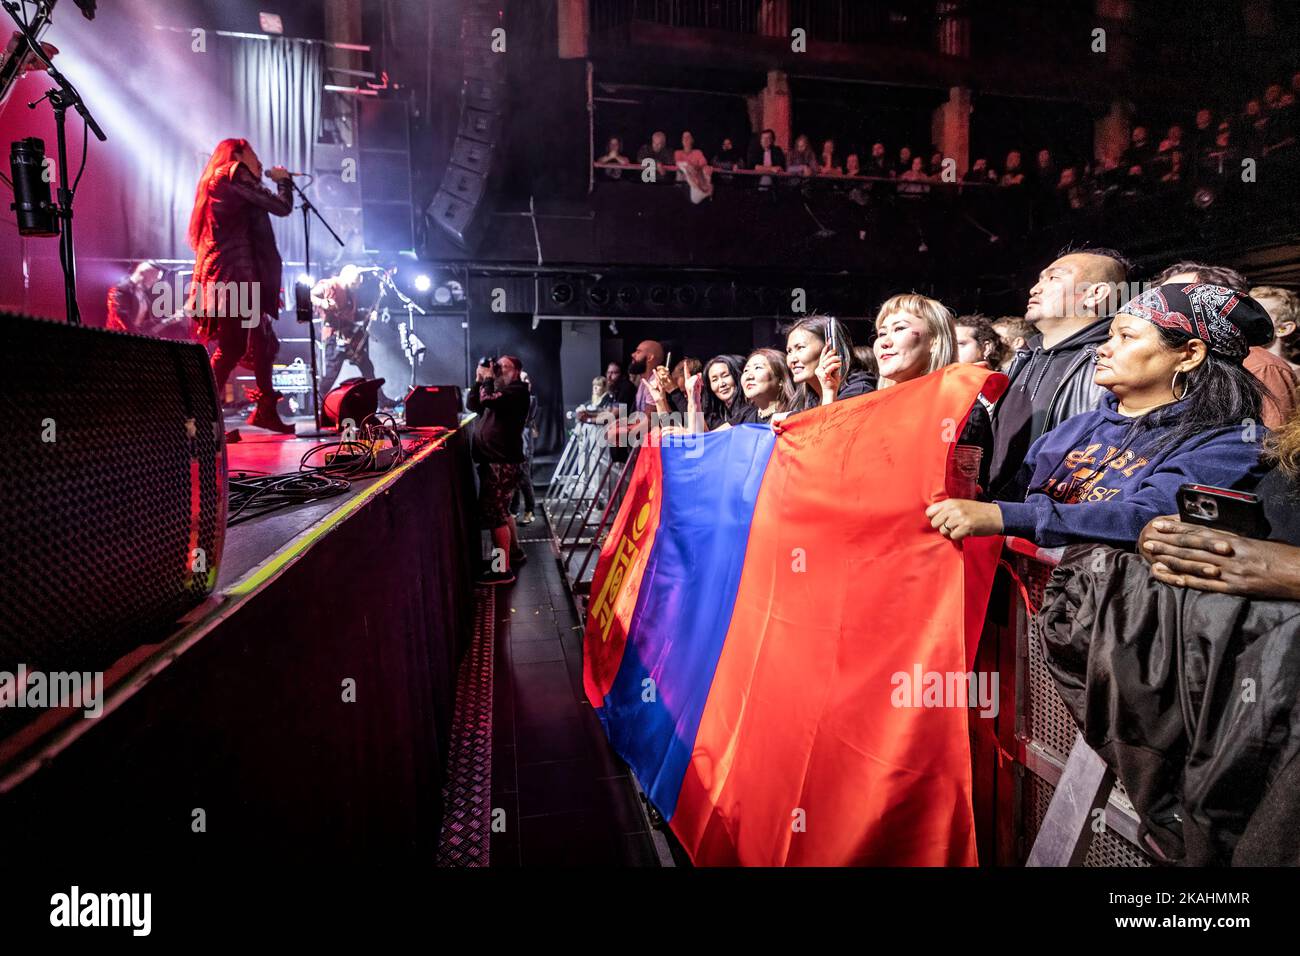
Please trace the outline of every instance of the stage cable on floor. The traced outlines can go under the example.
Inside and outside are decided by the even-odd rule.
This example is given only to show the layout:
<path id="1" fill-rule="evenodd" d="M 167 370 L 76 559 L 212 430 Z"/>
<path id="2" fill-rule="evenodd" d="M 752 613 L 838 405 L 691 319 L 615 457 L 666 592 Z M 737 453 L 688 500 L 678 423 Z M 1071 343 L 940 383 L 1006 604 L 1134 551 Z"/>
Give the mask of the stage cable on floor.
<path id="1" fill-rule="evenodd" d="M 229 507 L 227 525 L 231 526 L 277 510 L 339 495 L 349 490 L 352 481 L 375 477 L 391 470 L 407 457 L 395 419 L 386 413 L 377 413 L 369 416 L 338 440 L 314 445 L 303 454 L 298 471 L 278 474 L 269 474 L 241 470 L 231 472 L 229 478 Z"/>

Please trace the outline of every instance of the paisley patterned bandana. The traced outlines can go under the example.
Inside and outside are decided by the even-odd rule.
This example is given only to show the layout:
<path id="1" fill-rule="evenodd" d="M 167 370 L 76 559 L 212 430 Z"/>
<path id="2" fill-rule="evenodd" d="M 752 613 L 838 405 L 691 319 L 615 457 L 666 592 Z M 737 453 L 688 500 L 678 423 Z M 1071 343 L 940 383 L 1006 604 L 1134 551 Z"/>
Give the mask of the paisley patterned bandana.
<path id="1" fill-rule="evenodd" d="M 1118 311 L 1136 316 L 1162 327 L 1205 342 L 1209 350 L 1225 358 L 1240 362 L 1248 353 L 1250 346 L 1267 344 L 1273 337 L 1272 321 L 1262 307 L 1251 297 L 1224 287 L 1201 283 L 1174 283 L 1149 289 L 1122 306 Z"/>

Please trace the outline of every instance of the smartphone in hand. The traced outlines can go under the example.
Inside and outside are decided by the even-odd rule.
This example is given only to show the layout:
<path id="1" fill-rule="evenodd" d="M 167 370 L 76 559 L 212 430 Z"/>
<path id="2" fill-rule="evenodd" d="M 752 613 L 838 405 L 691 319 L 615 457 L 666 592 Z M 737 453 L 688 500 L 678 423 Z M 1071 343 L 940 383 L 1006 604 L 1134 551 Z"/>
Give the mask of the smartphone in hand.
<path id="1" fill-rule="evenodd" d="M 1195 484 L 1182 484 L 1177 495 L 1180 519 L 1186 523 L 1204 526 L 1250 538 L 1267 539 L 1271 530 L 1263 508 L 1262 500 L 1254 494 L 1235 490 Z"/>

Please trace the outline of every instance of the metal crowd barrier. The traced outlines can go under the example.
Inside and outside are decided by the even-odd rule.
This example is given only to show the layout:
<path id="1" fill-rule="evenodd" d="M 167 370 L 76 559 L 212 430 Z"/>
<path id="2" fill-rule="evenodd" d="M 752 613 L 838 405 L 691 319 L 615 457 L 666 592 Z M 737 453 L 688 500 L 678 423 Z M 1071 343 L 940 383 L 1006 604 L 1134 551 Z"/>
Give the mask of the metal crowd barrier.
<path id="1" fill-rule="evenodd" d="M 995 813 L 1003 833 L 1015 833 L 1015 839 L 997 854 L 999 864 L 1080 865 L 1087 867 L 1150 867 L 1153 861 L 1140 849 L 1138 837 L 1139 818 L 1127 796 L 1100 759 L 1083 741 L 1074 719 L 1062 701 L 1043 658 L 1038 621 L 1025 606 L 1025 599 L 1035 609 L 1041 607 L 1047 583 L 1060 557 L 1059 549 L 1050 551 L 1018 538 L 1007 539 L 1007 565 L 1019 582 L 1004 579 L 994 590 L 994 597 L 1011 603 L 1011 607 L 990 610 L 990 625 L 995 626 L 1000 610 L 1014 629 L 1014 637 L 997 657 L 1001 683 L 1014 687 L 1014 719 L 999 729 L 999 764 L 1011 772 L 994 797 Z M 1104 827 L 1097 832 L 1093 810 L 1104 807 Z"/>
<path id="2" fill-rule="evenodd" d="M 600 550 L 627 488 L 636 458 L 635 448 L 622 461 L 616 460 L 606 439 L 604 424 L 578 422 L 571 433 L 541 503 L 551 534 L 553 549 L 579 612 L 584 613 Z"/>

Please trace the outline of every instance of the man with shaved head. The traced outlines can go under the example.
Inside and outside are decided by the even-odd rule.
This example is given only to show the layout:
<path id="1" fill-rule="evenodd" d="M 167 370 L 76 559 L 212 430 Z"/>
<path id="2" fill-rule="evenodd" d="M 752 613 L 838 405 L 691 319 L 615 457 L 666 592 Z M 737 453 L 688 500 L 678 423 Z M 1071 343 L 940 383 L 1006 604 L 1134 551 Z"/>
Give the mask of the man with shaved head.
<path id="1" fill-rule="evenodd" d="M 990 470 L 990 492 L 999 500 L 1019 500 L 1024 492 L 1019 473 L 1032 441 L 1070 417 L 1098 408 L 1105 390 L 1093 382 L 1097 346 L 1106 340 L 1112 313 L 1119 303 L 1118 285 L 1125 282 L 1130 264 L 1118 251 L 1101 248 L 1083 248 L 1064 252 L 1039 273 L 1038 279 L 1031 289 L 1025 317 L 1038 331 L 1017 353 L 1007 372 L 1011 382 L 994 412 L 995 441 Z"/>
<path id="2" fill-rule="evenodd" d="M 646 340 L 641 342 L 633 352 L 628 369 L 630 374 L 641 376 L 636 395 L 635 410 L 652 416 L 656 410 L 656 401 L 652 396 L 647 383 L 655 368 L 664 364 L 665 352 L 661 343 L 654 340 Z"/>
<path id="3" fill-rule="evenodd" d="M 614 461 L 626 461 L 628 446 L 636 441 L 635 435 L 644 434 L 657 419 L 657 403 L 647 384 L 654 374 L 654 370 L 664 364 L 665 352 L 661 343 L 654 340 L 646 340 L 641 342 L 633 352 L 627 369 L 629 374 L 640 376 L 630 414 L 610 423 L 606 430 L 606 439 L 611 447 L 611 455 Z"/>

